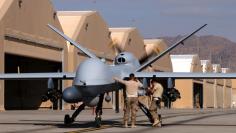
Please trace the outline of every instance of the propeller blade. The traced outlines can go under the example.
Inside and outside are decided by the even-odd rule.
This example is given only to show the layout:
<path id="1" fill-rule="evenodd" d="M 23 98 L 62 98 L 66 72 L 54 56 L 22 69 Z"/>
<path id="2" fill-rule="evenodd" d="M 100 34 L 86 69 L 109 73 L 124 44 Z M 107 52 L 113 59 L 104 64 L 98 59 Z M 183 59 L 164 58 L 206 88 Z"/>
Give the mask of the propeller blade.
<path id="1" fill-rule="evenodd" d="M 142 56 L 141 57 L 139 60 L 140 64 L 143 64 L 153 57 L 155 57 L 158 53 L 157 54 L 156 50 L 153 50 L 151 53 L 147 54 L 145 54 Z"/>
<path id="2" fill-rule="evenodd" d="M 123 52 L 122 48 L 120 46 L 116 45 L 114 46 L 116 47 L 114 47 L 117 53 L 119 53 Z"/>
<path id="3" fill-rule="evenodd" d="M 148 60 L 149 56 L 146 54 L 144 54 L 144 56 L 143 54 L 139 60 L 140 64 L 142 64 L 146 62 Z"/>
<path id="4" fill-rule="evenodd" d="M 112 48 L 113 51 L 118 54 L 122 52 L 123 52 L 123 50 L 119 45 L 117 39 L 113 39 L 109 44 L 110 48 Z"/>

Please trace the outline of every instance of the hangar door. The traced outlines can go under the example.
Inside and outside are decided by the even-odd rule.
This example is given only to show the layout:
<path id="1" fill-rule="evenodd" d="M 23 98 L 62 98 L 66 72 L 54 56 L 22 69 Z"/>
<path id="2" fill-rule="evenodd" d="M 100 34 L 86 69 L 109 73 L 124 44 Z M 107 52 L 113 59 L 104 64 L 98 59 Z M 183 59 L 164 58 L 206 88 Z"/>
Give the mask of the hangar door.
<path id="1" fill-rule="evenodd" d="M 193 90 L 193 107 L 196 108 L 203 108 L 203 85 L 202 84 L 194 83 Z"/>
<path id="2" fill-rule="evenodd" d="M 41 96 L 46 93 L 47 89 L 47 80 L 6 80 L 5 83 L 5 109 L 9 110 L 14 109 L 20 109 L 18 110 L 27 109 L 38 109 L 40 106 L 42 102 L 41 101 Z M 23 73 L 36 72 L 57 72 L 62 70 L 62 63 L 33 58 L 20 56 L 9 54 L 5 54 L 5 73 L 15 73 L 19 72 Z M 57 88 L 61 89 L 61 85 L 56 83 L 54 83 Z M 60 87 L 57 86 L 59 85 Z"/>

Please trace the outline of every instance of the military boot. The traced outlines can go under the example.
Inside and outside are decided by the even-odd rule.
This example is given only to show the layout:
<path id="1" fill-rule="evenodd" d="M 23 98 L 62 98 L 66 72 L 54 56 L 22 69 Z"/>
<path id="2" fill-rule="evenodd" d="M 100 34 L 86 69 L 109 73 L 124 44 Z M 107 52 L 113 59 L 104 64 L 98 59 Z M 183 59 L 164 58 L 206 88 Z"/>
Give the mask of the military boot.
<path id="1" fill-rule="evenodd" d="M 161 127 L 161 121 L 159 119 L 155 119 L 152 125 L 154 127 Z"/>
<path id="2" fill-rule="evenodd" d="M 136 124 L 135 120 L 132 120 L 131 123 L 131 128 L 135 128 L 136 127 L 135 123 Z"/>
<path id="3" fill-rule="evenodd" d="M 124 121 L 124 126 L 122 127 L 127 128 L 128 128 L 128 121 Z"/>

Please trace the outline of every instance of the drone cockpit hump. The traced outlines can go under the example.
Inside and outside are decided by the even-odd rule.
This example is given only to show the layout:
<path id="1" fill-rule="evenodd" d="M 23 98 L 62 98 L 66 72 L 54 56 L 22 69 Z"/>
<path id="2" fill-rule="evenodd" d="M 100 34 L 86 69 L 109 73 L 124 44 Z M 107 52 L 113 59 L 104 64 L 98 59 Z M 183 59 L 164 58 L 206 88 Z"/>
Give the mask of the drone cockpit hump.
<path id="1" fill-rule="evenodd" d="M 133 54 L 128 52 L 122 52 L 118 54 L 115 59 L 114 62 L 115 65 L 123 65 L 121 64 L 125 65 L 129 65 L 140 66 L 140 64 L 137 58 L 135 58 Z"/>

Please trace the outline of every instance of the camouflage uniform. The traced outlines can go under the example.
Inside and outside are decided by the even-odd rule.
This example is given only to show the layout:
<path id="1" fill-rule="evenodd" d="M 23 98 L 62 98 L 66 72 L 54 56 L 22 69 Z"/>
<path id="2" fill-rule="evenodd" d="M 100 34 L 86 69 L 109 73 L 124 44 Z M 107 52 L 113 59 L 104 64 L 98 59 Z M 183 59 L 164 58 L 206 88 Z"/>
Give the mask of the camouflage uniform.
<path id="1" fill-rule="evenodd" d="M 140 87 L 144 86 L 137 80 L 127 80 L 129 81 L 118 79 L 119 78 L 115 78 L 113 79 L 125 85 L 125 89 L 124 91 L 125 95 L 124 100 L 125 98 L 124 103 L 124 122 L 126 128 L 127 126 L 128 121 L 129 119 L 129 115 L 131 111 L 131 126 L 134 127 L 135 127 L 136 121 L 136 116 L 138 101 L 138 91 L 139 87 Z"/>
<path id="2" fill-rule="evenodd" d="M 150 89 L 149 90 L 151 94 L 150 96 L 151 100 L 151 104 L 149 108 L 149 110 L 151 114 L 154 121 L 153 126 L 155 126 L 160 123 L 159 118 L 157 111 L 158 106 L 160 106 L 160 102 L 162 97 L 163 92 L 163 88 L 162 85 L 157 82 L 154 82 Z"/>
<path id="3" fill-rule="evenodd" d="M 129 118 L 129 114 L 131 111 L 131 122 L 134 126 L 136 123 L 136 116 L 138 101 L 138 97 L 127 97 L 125 104 L 124 113 L 124 123 L 128 122 Z"/>

